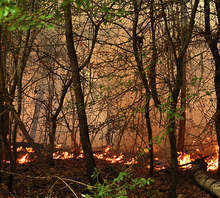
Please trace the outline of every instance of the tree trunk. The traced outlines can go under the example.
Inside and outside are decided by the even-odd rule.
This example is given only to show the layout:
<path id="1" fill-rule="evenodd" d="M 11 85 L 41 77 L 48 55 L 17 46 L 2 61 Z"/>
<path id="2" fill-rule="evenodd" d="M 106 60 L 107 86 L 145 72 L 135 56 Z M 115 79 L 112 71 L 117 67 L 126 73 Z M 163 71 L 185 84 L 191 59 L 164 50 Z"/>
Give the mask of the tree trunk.
<path id="1" fill-rule="evenodd" d="M 65 5 L 64 10 L 65 25 L 66 43 L 70 64 L 72 71 L 72 78 L 75 96 L 77 113 L 79 121 L 80 137 L 84 154 L 85 154 L 86 164 L 88 174 L 89 178 L 91 184 L 95 184 L 97 181 L 98 183 L 97 178 L 92 178 L 93 173 L 95 172 L 96 164 L 93 155 L 91 143 L 90 141 L 88 125 L 86 113 L 84 100 L 84 96 L 82 90 L 80 76 L 78 63 L 77 56 L 75 48 L 74 43 L 72 28 L 72 23 L 71 4 L 68 0 L 64 0 Z"/>
<path id="2" fill-rule="evenodd" d="M 205 22 L 205 38 L 208 45 L 210 49 L 214 60 L 215 66 L 215 74 L 214 81 L 216 96 L 216 110 L 215 123 L 216 133 L 219 149 L 220 147 L 220 56 L 218 46 L 218 42 L 220 34 L 220 27 L 219 29 L 220 23 L 220 3 L 219 1 L 215 1 L 216 8 L 217 12 L 218 22 L 217 28 L 218 26 L 218 31 L 215 35 L 211 32 L 210 19 L 210 1 L 208 0 L 204 0 Z M 220 160 L 220 149 L 219 151 L 219 162 Z M 219 174 L 220 172 L 220 168 L 218 168 Z"/>
<path id="3" fill-rule="evenodd" d="M 53 157 L 54 149 L 55 139 L 57 123 L 55 122 L 57 122 L 57 118 L 59 115 L 62 109 L 65 96 L 66 96 L 68 89 L 72 83 L 72 79 L 70 79 L 67 83 L 67 84 L 63 86 L 60 99 L 59 101 L 59 105 L 57 109 L 56 108 L 56 112 L 51 116 L 51 133 L 49 134 L 50 146 L 50 151 L 49 162 L 50 166 L 53 166 L 54 164 Z"/>
<path id="4" fill-rule="evenodd" d="M 171 170 L 171 180 L 169 192 L 169 196 L 173 198 L 176 197 L 176 188 L 178 181 L 178 173 L 177 164 L 178 166 L 177 154 L 176 135 L 176 117 L 175 119 L 176 110 L 177 98 L 171 98 L 170 105 L 171 105 L 170 110 L 170 115 L 167 115 L 169 121 L 168 124 L 168 130 L 167 128 L 170 145 L 171 149 L 170 147 Z"/>
<path id="5" fill-rule="evenodd" d="M 9 110 L 6 105 L 5 95 L 6 90 L 5 75 L 5 67 L 6 47 L 6 43 L 5 41 L 6 37 L 5 32 L 1 26 L 0 24 L 0 165 L 1 163 L 0 168 L 2 168 L 3 160 L 6 160 L 6 154 L 11 160 L 11 155 L 7 139 L 7 135 L 9 131 Z M 1 174 L 0 172 L 0 182 L 2 182 Z"/>
<path id="6" fill-rule="evenodd" d="M 40 87 L 38 92 L 37 93 L 37 98 L 35 102 L 34 112 L 32 120 L 32 123 L 30 131 L 30 136 L 31 136 L 34 141 L 35 139 L 37 128 L 39 116 L 42 104 L 40 101 L 42 100 L 44 95 L 44 91 L 42 87 Z"/>
<path id="7" fill-rule="evenodd" d="M 186 123 L 186 85 L 186 56 L 185 54 L 183 58 L 182 71 L 182 79 L 181 96 L 181 105 L 182 111 L 181 115 L 182 119 L 180 121 L 180 125 L 178 137 L 178 145 L 177 147 L 179 152 L 184 152 L 185 133 Z M 182 1 L 181 2 L 181 23 L 182 35 L 183 39 L 187 31 L 187 11 L 186 2 Z"/>
<path id="8" fill-rule="evenodd" d="M 220 181 L 217 180 L 208 175 L 206 171 L 207 164 L 203 161 L 205 160 L 196 160 L 193 164 L 193 176 L 195 180 L 201 187 L 210 192 L 218 197 L 220 197 Z"/>
<path id="9" fill-rule="evenodd" d="M 169 198 L 176 198 L 176 186 L 178 182 L 177 179 L 178 179 L 177 174 L 177 156 L 176 133 L 176 119 L 175 114 L 178 113 L 176 110 L 177 103 L 180 90 L 182 86 L 182 81 L 184 58 L 188 47 L 192 37 L 192 34 L 195 22 L 195 18 L 197 11 L 199 0 L 195 0 L 192 10 L 190 18 L 190 22 L 187 25 L 187 30 L 186 34 L 181 35 L 180 42 L 181 43 L 177 46 L 174 40 L 173 35 L 171 34 L 171 30 L 169 26 L 168 19 L 166 14 L 167 6 L 162 0 L 160 0 L 162 11 L 162 16 L 164 20 L 165 29 L 168 39 L 170 45 L 170 49 L 169 49 L 172 53 L 172 60 L 173 58 L 175 63 L 176 69 L 176 73 L 173 83 L 169 78 L 168 81 L 169 90 L 171 95 L 169 99 L 170 108 L 168 114 L 168 132 L 171 149 L 170 153 L 171 157 L 171 171 L 172 169 L 171 176 L 172 180 L 170 186 Z M 183 1 L 186 3 L 188 2 Z"/>
<path id="10" fill-rule="evenodd" d="M 143 38 L 137 35 L 137 29 L 138 25 L 139 13 L 141 5 L 139 5 L 138 1 L 133 1 L 134 5 L 134 11 L 133 30 L 133 50 L 140 78 L 144 87 L 145 93 L 145 103 L 146 101 L 145 108 L 145 119 L 147 128 L 148 136 L 149 147 L 150 157 L 150 173 L 151 177 L 153 174 L 154 166 L 154 162 L 153 143 L 153 139 L 151 122 L 150 117 L 150 111 L 149 107 L 150 99 L 150 95 L 151 95 L 149 86 L 145 71 L 144 72 L 143 63 L 142 56 L 143 56 L 142 52 Z M 139 40 L 142 39 L 142 41 Z"/>
<path id="11" fill-rule="evenodd" d="M 150 3 L 150 15 L 151 25 L 152 43 L 152 53 L 151 64 L 149 70 L 149 81 L 151 92 L 152 97 L 154 101 L 156 108 L 157 106 L 160 110 L 160 105 L 161 103 L 159 99 L 157 90 L 156 85 L 156 67 L 158 60 L 158 56 L 156 44 L 156 28 L 155 24 L 154 7 L 154 0 L 151 0 Z"/>

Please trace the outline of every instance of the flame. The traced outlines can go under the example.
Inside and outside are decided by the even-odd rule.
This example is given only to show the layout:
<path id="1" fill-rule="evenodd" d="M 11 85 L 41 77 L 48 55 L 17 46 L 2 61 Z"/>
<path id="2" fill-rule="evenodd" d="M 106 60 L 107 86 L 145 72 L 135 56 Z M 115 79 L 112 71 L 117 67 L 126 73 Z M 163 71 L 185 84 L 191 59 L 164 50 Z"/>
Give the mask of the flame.
<path id="1" fill-rule="evenodd" d="M 111 148 L 111 146 L 107 146 L 104 150 L 104 154 L 105 152 L 106 154 L 110 152 Z"/>
<path id="2" fill-rule="evenodd" d="M 53 159 L 69 159 L 74 158 L 74 155 L 65 151 L 65 152 L 60 153 L 58 152 L 53 153 Z"/>
<path id="3" fill-rule="evenodd" d="M 108 146 L 104 148 L 102 153 L 95 153 L 93 154 L 95 158 L 102 160 L 104 160 L 112 164 L 116 163 L 120 163 L 126 165 L 131 165 L 136 164 L 138 163 L 136 159 L 134 158 L 126 159 L 124 154 L 115 155 L 111 156 L 110 152 L 112 147 Z M 82 158 L 81 159 L 85 158 L 82 149 L 80 153 L 78 156 L 74 156 L 73 154 L 66 151 L 64 152 L 54 152 L 53 155 L 53 159 L 74 159 L 72 158 L 78 159 Z M 207 164 L 207 171 L 214 171 L 218 169 L 218 151 L 219 149 L 217 145 L 215 148 L 215 153 L 214 157 L 205 160 Z M 29 153 L 33 153 L 34 151 L 32 147 L 24 148 L 21 146 L 17 148 L 17 152 L 24 151 L 28 152 L 21 157 L 17 159 L 17 163 L 22 164 L 27 163 L 31 161 L 29 158 Z M 194 160 L 190 154 L 182 153 L 184 152 L 179 152 L 178 155 L 178 163 L 179 165 L 183 165 L 189 163 L 190 163 Z M 191 164 L 187 164 L 189 165 L 181 166 L 181 168 L 185 169 L 189 169 L 193 166 Z M 165 169 L 165 166 L 155 166 L 155 170 L 158 170 Z M 60 144 L 55 147 L 57 148 L 61 148 Z M 202 152 L 198 149 L 196 149 L 196 152 Z M 156 156 L 155 160 L 159 160 L 158 156 L 157 158 Z M 146 152 L 149 150 L 143 150 Z M 149 168 L 149 166 L 146 167 Z M 10 162 L 5 162 L 8 163 Z"/>
<path id="4" fill-rule="evenodd" d="M 33 153 L 34 151 L 32 147 L 28 147 L 27 149 L 26 147 L 26 151 L 29 153 Z"/>
<path id="5" fill-rule="evenodd" d="M 23 164 L 28 162 L 31 160 L 28 160 L 28 158 L 29 154 L 27 152 L 25 155 L 17 159 L 17 160 L 19 164 Z"/>
<path id="6" fill-rule="evenodd" d="M 136 159 L 134 158 L 126 159 L 124 154 L 110 156 L 111 147 L 110 146 L 106 146 L 108 147 L 104 148 L 102 153 L 94 153 L 94 157 L 101 160 L 104 160 L 112 164 L 116 163 L 120 163 L 126 165 L 131 165 L 136 164 L 138 163 Z M 53 155 L 53 159 L 74 159 L 72 158 L 78 159 L 82 158 L 81 159 L 85 158 L 85 157 L 82 150 L 78 156 L 74 156 L 73 154 L 66 151 L 64 152 L 54 152 Z M 206 163 L 208 164 L 207 169 L 207 171 L 212 171 L 217 170 L 218 166 L 218 146 L 216 146 L 216 152 L 215 150 L 216 155 L 212 158 L 210 159 L 206 159 Z M 29 155 L 29 153 L 33 153 L 34 152 L 33 148 L 29 147 L 25 149 L 21 146 L 17 148 L 17 152 L 19 152 L 23 150 L 27 150 L 25 151 L 28 152 L 21 157 L 17 159 L 18 164 L 22 164 L 30 162 Z M 178 153 L 178 161 L 179 165 L 183 165 L 192 162 L 193 160 L 190 154 L 182 153 Z M 193 165 L 189 164 L 185 166 L 180 167 L 186 169 L 188 169 L 192 167 L 192 166 Z M 154 168 L 156 169 L 154 170 L 161 170 L 166 168 L 163 166 L 159 166 Z M 61 148 L 61 145 L 57 145 L 56 148 Z M 155 160 L 160 160 L 156 156 Z M 198 152 L 201 150 L 197 149 L 196 151 Z"/>
<path id="7" fill-rule="evenodd" d="M 21 146 L 16 149 L 18 153 L 19 152 L 22 151 L 23 147 Z"/>
<path id="8" fill-rule="evenodd" d="M 131 165 L 139 163 L 134 159 L 136 158 L 130 158 L 132 159 L 127 161 L 123 164 L 127 165 Z"/>
<path id="9" fill-rule="evenodd" d="M 179 165 L 183 165 L 189 163 L 193 162 L 192 161 L 190 155 L 191 154 L 187 154 L 182 152 L 178 152 L 179 157 L 178 155 L 178 161 Z M 181 166 L 181 168 L 188 169 L 192 167 L 192 165 L 191 164 L 187 164 L 189 165 Z"/>
<path id="10" fill-rule="evenodd" d="M 219 148 L 216 144 L 215 149 L 215 153 L 214 157 L 210 158 L 212 159 L 208 159 L 206 160 L 207 166 L 207 171 L 214 171 L 218 169 L 219 161 L 218 163 L 219 153 Z"/>

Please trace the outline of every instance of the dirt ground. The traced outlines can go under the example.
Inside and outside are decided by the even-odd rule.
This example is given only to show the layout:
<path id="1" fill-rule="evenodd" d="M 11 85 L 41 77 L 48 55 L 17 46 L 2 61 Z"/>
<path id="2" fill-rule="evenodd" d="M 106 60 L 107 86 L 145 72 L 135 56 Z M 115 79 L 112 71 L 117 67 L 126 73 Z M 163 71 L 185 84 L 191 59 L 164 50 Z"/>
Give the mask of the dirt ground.
<path id="1" fill-rule="evenodd" d="M 55 160 L 55 165 L 52 169 L 44 162 L 36 158 L 36 160 L 26 164 L 18 165 L 17 170 L 14 176 L 13 192 L 9 193 L 7 187 L 7 183 L 8 173 L 3 173 L 3 182 L 0 186 L 0 198 L 61 198 L 82 197 L 81 193 L 85 192 L 87 188 L 83 185 L 88 183 L 84 159 L 75 159 Z M 170 179 L 169 169 L 163 169 L 165 170 L 156 171 L 153 177 L 154 182 L 137 190 L 129 192 L 129 197 L 145 198 L 143 197 L 162 198 L 168 198 L 168 194 Z M 132 167 L 117 163 L 111 164 L 103 160 L 96 159 L 97 167 L 101 172 L 104 179 L 111 180 L 118 176 L 119 172 L 128 169 L 133 173 L 133 177 L 140 177 L 149 178 L 148 171 L 145 164 L 137 164 L 132 166 Z M 179 182 L 177 186 L 177 192 L 178 198 L 210 198 L 214 196 L 199 187 L 193 179 L 191 170 L 187 170 L 183 171 L 180 171 L 179 178 Z M 3 170 L 8 171 L 7 166 Z"/>

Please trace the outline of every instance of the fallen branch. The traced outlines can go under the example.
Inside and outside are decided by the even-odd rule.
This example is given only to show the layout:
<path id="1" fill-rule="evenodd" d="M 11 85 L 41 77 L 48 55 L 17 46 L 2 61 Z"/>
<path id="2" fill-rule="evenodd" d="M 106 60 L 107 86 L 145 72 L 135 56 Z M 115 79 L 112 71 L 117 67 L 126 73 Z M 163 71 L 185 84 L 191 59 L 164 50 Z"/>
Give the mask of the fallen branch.
<path id="1" fill-rule="evenodd" d="M 213 178 L 209 175 L 208 176 L 206 169 L 207 171 L 207 165 L 204 159 L 197 159 L 199 160 L 195 160 L 192 164 L 193 175 L 196 182 L 203 188 L 220 198 L 220 181 L 217 180 Z"/>

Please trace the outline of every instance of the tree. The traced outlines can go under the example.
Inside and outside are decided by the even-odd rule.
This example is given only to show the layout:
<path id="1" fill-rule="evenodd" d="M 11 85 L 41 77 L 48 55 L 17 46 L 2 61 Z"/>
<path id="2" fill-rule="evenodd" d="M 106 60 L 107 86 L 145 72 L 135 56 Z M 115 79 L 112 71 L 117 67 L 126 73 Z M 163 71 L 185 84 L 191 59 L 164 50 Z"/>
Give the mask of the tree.
<path id="1" fill-rule="evenodd" d="M 77 113 L 79 121 L 80 137 L 82 145 L 83 150 L 86 158 L 86 165 L 91 185 L 92 184 L 94 184 L 99 181 L 100 177 L 97 182 L 97 178 L 93 178 L 92 176 L 95 171 L 96 167 L 95 161 L 93 155 L 92 148 L 89 136 L 89 131 L 86 113 L 85 106 L 84 97 L 81 85 L 80 72 L 80 70 L 77 56 L 74 41 L 74 36 L 72 30 L 72 23 L 71 4 L 68 0 L 64 0 L 64 13 L 65 25 L 66 43 L 68 54 L 69 59 L 72 72 L 72 81 L 74 89 L 76 104 Z M 96 24 L 96 32 L 95 36 L 97 37 L 99 27 L 103 21 L 101 20 L 97 26 Z M 93 51 L 95 43 L 94 43 L 91 49 L 91 51 Z M 87 61 L 89 62 L 91 56 L 90 54 Z M 100 182 L 102 182 L 101 179 Z"/>
<path id="2" fill-rule="evenodd" d="M 149 107 L 151 94 L 150 89 L 149 83 L 147 79 L 143 64 L 143 50 L 142 52 L 143 40 L 144 38 L 137 34 L 137 30 L 138 24 L 139 13 L 141 9 L 142 1 L 138 2 L 139 1 L 133 1 L 134 10 L 133 29 L 132 36 L 133 34 L 133 48 L 135 59 L 136 61 L 139 74 L 144 87 L 145 93 L 145 117 L 148 134 L 149 145 L 150 159 L 150 174 L 152 177 L 153 173 L 154 165 L 153 144 L 152 125 L 151 127 L 150 112 Z M 155 88 L 153 93 L 157 93 L 155 87 L 155 77 L 151 76 L 151 87 Z M 151 73 L 154 74 L 154 73 L 156 61 L 155 59 L 151 67 Z M 153 42 L 153 58 L 156 58 L 155 46 L 155 42 Z M 153 40 L 155 39 L 154 36 L 154 24 L 152 24 L 152 28 Z M 154 97 L 155 101 L 159 103 L 159 101 L 157 95 L 154 95 Z M 154 20 L 152 14 L 152 1 L 151 4 L 151 20 Z"/>
<path id="3" fill-rule="evenodd" d="M 216 104 L 215 123 L 216 133 L 218 144 L 219 148 L 220 146 L 220 56 L 219 52 L 218 45 L 220 34 L 220 2 L 216 0 L 214 1 L 217 15 L 217 31 L 215 32 L 211 30 L 210 17 L 210 1 L 206 0 L 204 0 L 204 12 L 205 26 L 205 30 L 204 35 L 207 43 L 210 49 L 214 60 L 215 66 L 215 74 L 214 81 L 216 96 Z M 219 149 L 219 154 L 220 154 L 220 150 Z M 219 156 L 219 161 L 220 159 L 220 155 Z M 219 171 L 220 173 L 220 168 Z"/>
<path id="4" fill-rule="evenodd" d="M 178 178 L 177 177 L 177 163 L 178 165 L 177 156 L 176 133 L 176 115 L 178 112 L 177 106 L 179 93 L 182 86 L 182 74 L 183 76 L 182 69 L 183 67 L 185 54 L 191 40 L 195 21 L 195 18 L 197 11 L 199 0 L 196 0 L 194 3 L 190 18 L 190 21 L 188 25 L 187 32 L 186 32 L 180 36 L 180 44 L 177 48 L 173 36 L 169 27 L 166 11 L 169 8 L 160 0 L 161 9 L 164 22 L 165 26 L 165 30 L 168 41 L 168 43 L 171 47 L 171 51 L 174 63 L 175 63 L 176 75 L 172 83 L 168 78 L 169 96 L 168 101 L 169 105 L 167 113 L 168 122 L 167 133 L 168 131 L 169 140 L 171 148 L 170 147 L 171 165 L 171 176 L 172 180 L 171 182 L 169 196 L 173 198 L 176 197 L 176 187 Z M 172 7 L 172 2 L 171 5 Z"/>

